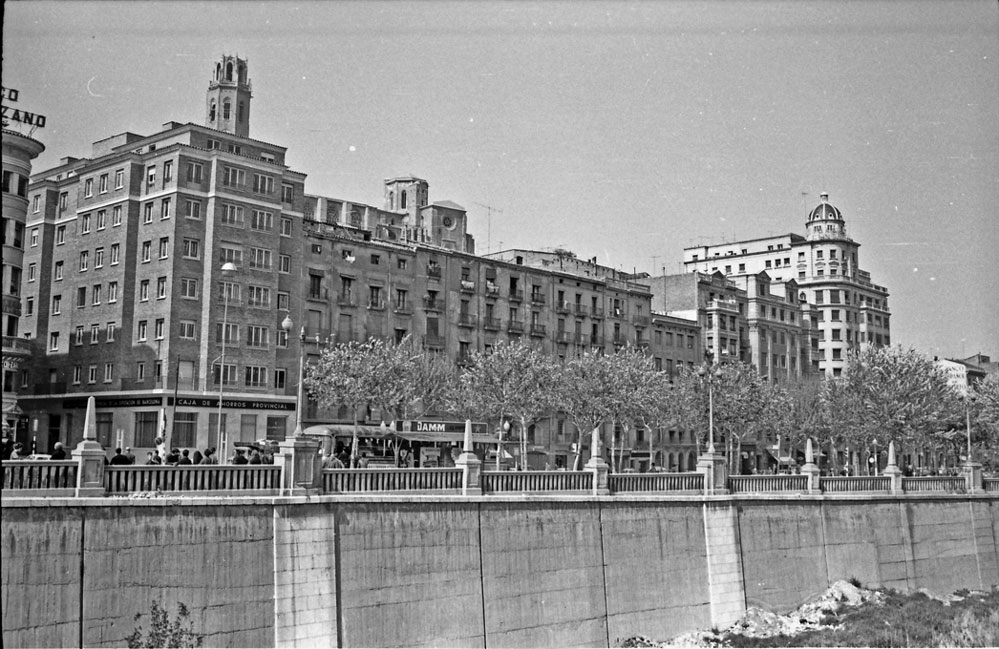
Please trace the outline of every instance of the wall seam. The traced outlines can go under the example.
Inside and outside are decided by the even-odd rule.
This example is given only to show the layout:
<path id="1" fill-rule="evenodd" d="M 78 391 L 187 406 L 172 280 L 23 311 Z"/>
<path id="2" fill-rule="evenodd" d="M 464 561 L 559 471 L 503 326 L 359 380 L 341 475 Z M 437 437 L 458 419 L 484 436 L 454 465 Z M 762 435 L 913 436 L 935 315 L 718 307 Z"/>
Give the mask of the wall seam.
<path id="1" fill-rule="evenodd" d="M 981 559 L 979 548 L 976 522 L 975 515 L 974 501 L 968 500 L 970 523 L 971 521 L 971 532 L 977 571 L 979 580 L 979 588 L 985 590 L 984 582 L 982 574 Z"/>
<path id="2" fill-rule="evenodd" d="M 333 512 L 333 533 L 334 555 L 333 559 L 335 568 L 334 584 L 335 600 L 336 634 L 336 647 L 344 647 L 342 604 L 342 589 L 341 572 L 342 566 L 340 540 L 340 513 L 339 508 L 334 507 Z"/>
<path id="3" fill-rule="evenodd" d="M 602 502 L 598 499 L 596 503 L 598 515 L 598 527 L 600 543 L 601 572 L 602 578 L 602 585 L 604 605 L 604 622 L 606 645 L 604 646 L 610 647 L 609 629 L 610 625 L 609 620 L 609 612 L 607 588 L 607 579 L 606 574 L 607 558 L 605 553 L 604 538 L 604 524 L 602 518 Z"/>
<path id="4" fill-rule="evenodd" d="M 486 613 L 486 599 L 484 581 L 484 567 L 483 556 L 482 533 L 482 501 L 476 503 L 477 521 L 478 548 L 479 564 L 480 598 L 482 617 L 482 633 L 483 643 L 482 645 L 484 649 L 488 647 L 488 643 Z"/>
<path id="5" fill-rule="evenodd" d="M 79 623 L 78 627 L 79 641 L 78 645 L 81 649 L 85 646 L 84 641 L 84 609 L 85 599 L 84 595 L 85 587 L 84 579 L 85 567 L 85 533 L 86 521 L 85 508 L 81 508 L 81 519 L 80 562 L 79 577 L 80 581 L 79 588 Z"/>

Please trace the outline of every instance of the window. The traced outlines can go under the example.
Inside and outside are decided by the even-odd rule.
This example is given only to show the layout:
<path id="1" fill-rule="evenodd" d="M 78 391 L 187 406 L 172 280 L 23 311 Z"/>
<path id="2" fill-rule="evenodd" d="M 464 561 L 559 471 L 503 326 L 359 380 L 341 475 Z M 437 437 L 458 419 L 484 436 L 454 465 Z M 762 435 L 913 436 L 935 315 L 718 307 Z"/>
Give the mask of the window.
<path id="1" fill-rule="evenodd" d="M 91 345 L 99 343 L 100 324 L 92 324 L 90 334 L 90 341 Z"/>
<path id="2" fill-rule="evenodd" d="M 404 258 L 399 258 L 397 261 L 397 266 L 398 268 L 403 270 L 407 269 L 408 265 L 408 260 Z"/>
<path id="3" fill-rule="evenodd" d="M 80 271 L 83 272 L 87 271 L 89 266 L 89 251 L 81 251 L 80 255 L 79 268 Z"/>
<path id="4" fill-rule="evenodd" d="M 223 185 L 231 187 L 237 187 L 245 185 L 245 171 L 231 167 L 224 167 L 223 174 Z"/>
<path id="5" fill-rule="evenodd" d="M 239 343 L 239 328 L 238 324 L 230 323 L 227 322 L 224 328 L 225 332 L 224 341 L 223 338 L 223 327 L 222 323 L 217 323 L 216 332 L 216 342 L 219 343 L 225 342 L 226 344 Z"/>
<path id="6" fill-rule="evenodd" d="M 84 197 L 88 198 L 93 196 L 93 181 L 92 177 L 85 180 L 84 187 Z"/>
<path id="7" fill-rule="evenodd" d="M 195 183 L 201 183 L 203 170 L 202 164 L 198 163 L 190 162 L 187 166 L 186 178 L 188 182 Z"/>
<path id="8" fill-rule="evenodd" d="M 91 230 L 91 216 L 89 213 L 82 215 L 81 220 L 81 227 L 80 225 L 81 234 L 89 234 Z"/>
<path id="9" fill-rule="evenodd" d="M 287 384 L 287 370 L 283 369 L 274 369 L 274 383 L 273 387 L 276 389 L 284 389 Z"/>
<path id="10" fill-rule="evenodd" d="M 28 267 L 28 275 L 27 282 L 34 282 L 36 278 L 36 263 L 30 263 Z"/>
<path id="11" fill-rule="evenodd" d="M 234 153 L 241 156 L 241 146 L 230 142 L 231 143 L 227 143 L 227 149 L 230 153 Z"/>
<path id="12" fill-rule="evenodd" d="M 293 185 L 285 183 L 282 184 L 282 203 L 293 203 L 294 192 Z"/>
<path id="13" fill-rule="evenodd" d="M 291 259 L 290 255 L 279 255 L 279 259 L 278 272 L 283 273 L 290 273 Z"/>
<path id="14" fill-rule="evenodd" d="M 233 226 L 242 227 L 243 223 L 243 209 L 241 206 L 229 204 L 223 204 L 221 219 L 221 224 Z"/>
<path id="15" fill-rule="evenodd" d="M 147 340 L 147 320 L 139 320 L 137 328 L 137 339 L 139 342 L 143 342 Z"/>
<path id="16" fill-rule="evenodd" d="M 55 316 L 61 314 L 61 295 L 54 295 L 52 303 L 52 312 Z"/>
<path id="17" fill-rule="evenodd" d="M 224 245 L 220 246 L 220 264 L 231 263 L 238 267 L 242 265 L 242 250 L 238 248 L 235 248 Z"/>
<path id="18" fill-rule="evenodd" d="M 25 302 L 25 316 L 32 316 L 34 313 L 34 298 L 28 297 Z"/>
<path id="19" fill-rule="evenodd" d="M 88 383 L 91 384 L 96 383 L 97 377 L 97 365 L 90 365 L 88 368 Z"/>
<path id="20" fill-rule="evenodd" d="M 139 301 L 148 301 L 149 280 L 141 280 L 139 286 Z"/>
<path id="21" fill-rule="evenodd" d="M 104 264 L 104 247 L 99 247 L 95 249 L 94 262 L 94 268 L 102 268 Z"/>
<path id="22" fill-rule="evenodd" d="M 110 265 L 116 265 L 119 263 L 120 249 L 120 245 L 116 243 L 111 245 L 110 252 Z"/>
<path id="23" fill-rule="evenodd" d="M 191 219 L 200 220 L 201 216 L 201 202 L 194 200 L 187 200 L 185 203 L 185 217 Z"/>
<path id="24" fill-rule="evenodd" d="M 247 327 L 247 347 L 262 348 L 267 348 L 269 345 L 269 329 L 266 327 L 251 325 Z"/>
<path id="25" fill-rule="evenodd" d="M 162 340 L 164 337 L 165 322 L 163 318 L 159 318 L 155 320 L 154 327 L 154 335 L 156 340 Z"/>
<path id="26" fill-rule="evenodd" d="M 61 245 L 65 244 L 65 225 L 61 225 L 56 228 L 56 232 L 55 241 L 56 245 Z"/>
<path id="27" fill-rule="evenodd" d="M 171 215 L 171 198 L 164 198 L 161 202 L 161 220 L 169 219 Z"/>
<path id="28" fill-rule="evenodd" d="M 147 224 L 152 222 L 153 208 L 153 203 L 147 203 L 144 205 L 143 222 Z"/>
<path id="29" fill-rule="evenodd" d="M 124 169 L 120 169 L 115 171 L 115 189 L 122 189 L 124 186 Z"/>
<path id="30" fill-rule="evenodd" d="M 376 254 L 372 254 L 370 257 L 370 263 L 373 265 L 379 265 L 380 263 L 380 256 Z"/>
<path id="31" fill-rule="evenodd" d="M 181 320 L 179 324 L 179 337 L 182 339 L 194 340 L 196 336 L 196 324 L 194 321 L 186 320 Z"/>
<path id="32" fill-rule="evenodd" d="M 280 232 L 281 236 L 292 236 L 292 220 L 286 217 L 282 217 L 280 223 Z"/>
<path id="33" fill-rule="evenodd" d="M 276 331 L 276 339 L 275 343 L 277 348 L 288 348 L 288 343 L 289 337 L 288 332 L 282 329 L 278 328 Z"/>
<path id="34" fill-rule="evenodd" d="M 96 216 L 96 230 L 102 230 L 106 228 L 107 216 L 106 210 L 98 210 Z"/>
<path id="35" fill-rule="evenodd" d="M 248 288 L 248 298 L 247 305 L 253 307 L 264 307 L 269 308 L 271 303 L 270 288 L 260 286 L 250 285 Z"/>
<path id="36" fill-rule="evenodd" d="M 145 375 L 145 363 L 141 361 L 137 363 L 136 370 L 136 380 L 140 382 L 144 381 Z"/>
<path id="37" fill-rule="evenodd" d="M 116 324 L 113 322 L 108 322 L 106 326 L 106 342 L 109 343 L 114 342 L 116 335 Z"/>
<path id="38" fill-rule="evenodd" d="M 181 278 L 181 297 L 184 298 L 196 299 L 198 296 L 198 280 L 191 278 Z"/>
<path id="39" fill-rule="evenodd" d="M 277 295 L 277 306 L 278 310 L 283 310 L 287 311 L 290 307 L 290 295 L 287 293 L 279 292 Z"/>
<path id="40" fill-rule="evenodd" d="M 169 255 L 169 237 L 164 237 L 159 239 L 159 259 L 166 259 Z"/>
<path id="41" fill-rule="evenodd" d="M 147 168 L 147 184 L 151 186 L 155 184 L 156 178 L 156 165 L 152 165 Z"/>
<path id="42" fill-rule="evenodd" d="M 198 413 L 192 412 L 177 412 L 174 416 L 171 443 L 180 447 L 194 447 L 197 441 L 196 436 L 197 431 Z"/>
<path id="43" fill-rule="evenodd" d="M 251 257 L 249 265 L 250 268 L 262 270 L 270 270 L 272 266 L 271 257 L 272 253 L 270 249 L 255 248 L 251 248 Z"/>
<path id="44" fill-rule="evenodd" d="M 172 178 L 173 161 L 165 161 L 163 165 L 163 175 L 164 183 L 171 182 Z"/>
<path id="45" fill-rule="evenodd" d="M 54 280 L 58 281 L 63 279 L 63 275 L 64 261 L 56 261 L 54 269 Z"/>
<path id="46" fill-rule="evenodd" d="M 50 332 L 50 340 L 49 347 L 50 351 L 58 351 L 59 347 L 59 332 Z"/>
<path id="47" fill-rule="evenodd" d="M 83 345 L 84 333 L 84 328 L 82 325 L 75 328 L 74 345 L 79 346 Z"/>
<path id="48" fill-rule="evenodd" d="M 189 259 L 200 259 L 200 241 L 196 239 L 191 239 L 185 238 L 183 241 L 183 257 Z"/>
<path id="49" fill-rule="evenodd" d="M 240 285 L 235 283 L 223 282 L 219 284 L 220 301 L 227 300 L 231 303 L 239 303 L 240 299 Z"/>
<path id="50" fill-rule="evenodd" d="M 112 209 L 112 227 L 116 227 L 121 225 L 122 221 L 122 206 L 114 206 Z"/>
<path id="51" fill-rule="evenodd" d="M 102 174 L 99 178 L 99 193 L 103 194 L 108 192 L 108 184 L 109 178 L 108 174 Z"/>
<path id="52" fill-rule="evenodd" d="M 77 385 L 81 383 L 82 377 L 82 366 L 76 365 L 73 369 L 73 384 Z"/>
<path id="53" fill-rule="evenodd" d="M 92 287 L 92 306 L 97 306 L 101 304 L 102 284 L 97 284 Z"/>
<path id="54" fill-rule="evenodd" d="M 222 373 L 222 385 L 235 385 L 237 382 L 237 366 L 234 364 L 226 364 Z M 212 367 L 213 377 L 213 383 L 218 386 L 220 382 L 220 365 L 216 362 Z"/>
<path id="55" fill-rule="evenodd" d="M 259 174 L 254 174 L 254 179 L 253 190 L 255 193 L 266 194 L 271 194 L 274 190 L 274 184 L 273 177 Z"/>
<path id="56" fill-rule="evenodd" d="M 140 258 L 141 262 L 149 262 L 151 257 L 151 241 L 146 240 L 141 245 L 141 254 Z"/>
<path id="57" fill-rule="evenodd" d="M 245 385 L 248 387 L 266 387 L 267 383 L 268 368 L 264 366 L 247 366 L 245 369 Z"/>
<path id="58" fill-rule="evenodd" d="M 252 230 L 263 231 L 269 231 L 272 229 L 273 221 L 273 215 L 271 212 L 256 210 L 251 211 L 251 222 L 250 226 Z"/>
<path id="59" fill-rule="evenodd" d="M 135 417 L 134 434 L 135 432 L 134 446 L 139 447 L 155 447 L 154 441 L 157 435 L 157 425 L 158 413 L 154 411 L 136 412 Z"/>
<path id="60" fill-rule="evenodd" d="M 39 229 L 34 227 L 31 231 L 30 240 L 30 245 L 35 248 L 38 244 L 39 238 Z"/>
<path id="61" fill-rule="evenodd" d="M 32 201 L 32 212 L 37 214 L 40 210 L 40 195 L 34 195 Z"/>
<path id="62" fill-rule="evenodd" d="M 163 277 L 158 277 L 157 282 L 157 299 L 165 299 L 167 295 L 167 279 L 164 275 Z"/>

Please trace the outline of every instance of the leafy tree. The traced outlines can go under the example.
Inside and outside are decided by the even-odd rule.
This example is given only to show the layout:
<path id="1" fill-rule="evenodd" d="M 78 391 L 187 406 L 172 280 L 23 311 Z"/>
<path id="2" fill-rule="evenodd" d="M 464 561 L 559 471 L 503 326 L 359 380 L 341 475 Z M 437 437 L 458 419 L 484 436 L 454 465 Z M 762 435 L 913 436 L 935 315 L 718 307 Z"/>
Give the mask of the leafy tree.
<path id="1" fill-rule="evenodd" d="M 501 420 L 506 417 L 511 417 L 519 422 L 520 434 L 521 464 L 524 469 L 527 465 L 527 431 L 529 426 L 556 407 L 555 392 L 559 367 L 551 357 L 521 340 L 511 342 L 501 341 L 489 353 L 473 352 L 468 366 L 460 373 L 458 390 L 469 412 L 480 413 L 488 419 Z"/>
<path id="2" fill-rule="evenodd" d="M 564 411 L 577 430 L 576 453 L 573 462 L 573 470 L 578 470 L 584 435 L 590 433 L 610 417 L 609 393 L 607 387 L 610 383 L 609 364 L 605 355 L 591 352 L 586 352 L 581 355 L 571 358 L 562 366 L 557 391 L 558 406 Z"/>
<path id="3" fill-rule="evenodd" d="M 141 625 L 137 625 L 131 634 L 126 637 L 126 641 L 130 649 L 149 648 L 182 648 L 201 647 L 203 642 L 203 635 L 198 635 L 192 630 L 189 611 L 184 603 L 177 602 L 178 612 L 171 621 L 168 611 L 160 606 L 158 601 L 154 599 L 150 613 L 150 629 L 146 632 Z M 138 623 L 142 617 L 143 613 L 137 613 L 133 619 Z"/>
<path id="4" fill-rule="evenodd" d="M 613 470 L 618 472 L 623 456 L 624 440 L 628 440 L 632 424 L 641 419 L 644 409 L 643 398 L 646 394 L 643 389 L 654 373 L 651 358 L 633 347 L 628 346 L 614 354 L 606 357 L 608 376 L 606 386 L 609 419 L 622 428 L 622 434 L 620 440 L 612 432 L 611 449 Z M 621 442 L 618 458 L 614 458 L 617 441 Z"/>
<path id="5" fill-rule="evenodd" d="M 999 374 L 991 373 L 983 380 L 973 386 L 971 393 L 973 397 L 972 406 L 972 428 L 977 431 L 977 438 L 984 456 L 983 460 L 989 463 L 990 467 L 999 466 Z"/>
<path id="6" fill-rule="evenodd" d="M 652 449 L 652 431 L 658 431 L 660 435 L 660 449 L 661 463 L 665 463 L 666 453 L 666 436 L 662 434 L 669 428 L 676 425 L 678 418 L 674 388 L 671 378 L 668 373 L 660 371 L 651 373 L 642 389 L 640 399 L 641 408 L 640 417 L 644 426 L 650 430 L 650 467 L 655 458 Z"/>

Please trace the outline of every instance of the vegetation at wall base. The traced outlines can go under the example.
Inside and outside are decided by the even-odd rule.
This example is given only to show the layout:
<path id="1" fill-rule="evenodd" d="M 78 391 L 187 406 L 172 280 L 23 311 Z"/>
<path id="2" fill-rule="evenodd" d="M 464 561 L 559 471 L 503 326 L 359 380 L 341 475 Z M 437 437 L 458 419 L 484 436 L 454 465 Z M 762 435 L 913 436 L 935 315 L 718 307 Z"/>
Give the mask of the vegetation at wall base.
<path id="1" fill-rule="evenodd" d="M 171 621 L 168 611 L 159 605 L 159 601 L 154 600 L 149 615 L 150 628 L 147 632 L 138 624 L 126 640 L 130 649 L 151 648 L 189 648 L 202 646 L 204 636 L 196 634 L 191 628 L 190 612 L 183 602 L 177 602 L 177 613 Z M 137 624 L 144 615 L 138 612 L 134 618 Z"/>

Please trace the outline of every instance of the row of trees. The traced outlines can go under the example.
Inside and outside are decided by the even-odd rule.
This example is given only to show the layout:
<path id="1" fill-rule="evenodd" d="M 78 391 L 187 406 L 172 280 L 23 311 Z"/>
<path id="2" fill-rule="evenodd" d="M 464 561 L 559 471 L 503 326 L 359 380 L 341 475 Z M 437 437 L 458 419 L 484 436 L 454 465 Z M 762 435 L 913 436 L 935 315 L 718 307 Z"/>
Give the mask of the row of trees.
<path id="1" fill-rule="evenodd" d="M 933 362 L 914 351 L 897 348 L 870 348 L 852 355 L 841 380 L 769 384 L 751 366 L 737 362 L 682 371 L 674 378 L 654 368 L 652 358 L 630 346 L 614 354 L 585 353 L 561 361 L 524 341 L 500 342 L 488 352 L 473 352 L 461 367 L 442 356 L 422 350 L 410 337 L 397 344 L 380 339 L 323 346 L 319 360 L 307 368 L 305 385 L 313 398 L 325 409 L 345 405 L 356 413 L 374 406 L 388 419 L 405 419 L 432 413 L 490 422 L 499 427 L 509 421 L 513 438 L 520 441 L 520 462 L 526 463 L 529 426 L 559 412 L 577 428 L 577 450 L 582 448 L 586 434 L 606 423 L 621 434 L 610 437 L 612 464 L 618 469 L 626 443 L 636 426 L 662 431 L 670 429 L 693 432 L 699 446 L 707 444 L 710 400 L 716 443 L 722 441 L 733 472 L 738 472 L 743 443 L 783 440 L 792 448 L 802 448 L 809 437 L 827 450 L 834 463 L 839 449 L 887 448 L 888 441 L 961 456 L 967 410 L 971 413 L 973 443 L 990 454 L 999 446 L 999 381 L 994 374 L 972 391 L 972 399 L 962 400 Z M 356 460 L 357 442 L 355 433 L 352 456 Z"/>

